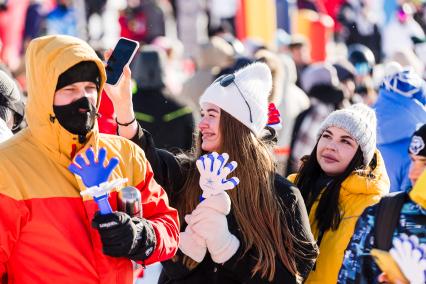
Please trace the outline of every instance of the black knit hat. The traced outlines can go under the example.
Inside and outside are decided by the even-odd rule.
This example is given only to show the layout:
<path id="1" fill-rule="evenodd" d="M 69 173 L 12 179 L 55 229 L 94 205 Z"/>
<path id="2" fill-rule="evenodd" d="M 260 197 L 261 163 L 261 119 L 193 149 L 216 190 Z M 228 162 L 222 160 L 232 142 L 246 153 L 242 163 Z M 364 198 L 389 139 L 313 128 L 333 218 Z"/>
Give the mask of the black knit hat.
<path id="1" fill-rule="evenodd" d="M 415 131 L 412 137 L 411 142 L 409 148 L 409 153 L 414 154 L 412 155 L 417 155 L 426 157 L 426 149 L 425 145 L 426 141 L 426 124 L 423 124 L 419 129 Z"/>
<path id="2" fill-rule="evenodd" d="M 78 82 L 93 82 L 96 86 L 99 91 L 100 85 L 100 73 L 98 67 L 96 63 L 92 61 L 83 61 L 73 66 L 60 75 L 56 87 L 56 91 L 68 85 Z"/>

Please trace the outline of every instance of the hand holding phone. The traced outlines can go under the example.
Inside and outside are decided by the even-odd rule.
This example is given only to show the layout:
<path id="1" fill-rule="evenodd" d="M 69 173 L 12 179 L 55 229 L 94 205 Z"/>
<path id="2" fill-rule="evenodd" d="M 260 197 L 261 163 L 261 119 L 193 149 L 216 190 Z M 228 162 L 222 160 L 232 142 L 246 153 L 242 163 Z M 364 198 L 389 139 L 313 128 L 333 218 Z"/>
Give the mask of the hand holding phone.
<path id="1" fill-rule="evenodd" d="M 107 62 L 106 69 L 107 81 L 105 82 L 111 85 L 116 85 L 119 81 L 123 73 L 123 69 L 126 65 L 130 63 L 135 54 L 139 47 L 139 43 L 135 41 L 123 37 L 120 38 Z"/>

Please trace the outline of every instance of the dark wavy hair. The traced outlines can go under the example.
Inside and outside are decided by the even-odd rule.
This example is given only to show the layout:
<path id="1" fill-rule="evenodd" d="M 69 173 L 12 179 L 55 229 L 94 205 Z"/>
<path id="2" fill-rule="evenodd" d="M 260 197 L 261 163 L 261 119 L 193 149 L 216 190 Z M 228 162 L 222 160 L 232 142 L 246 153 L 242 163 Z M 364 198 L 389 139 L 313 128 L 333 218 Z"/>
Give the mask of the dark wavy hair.
<path id="1" fill-rule="evenodd" d="M 320 241 L 322 235 L 329 230 L 336 230 L 340 224 L 341 218 L 339 204 L 339 199 L 341 184 L 347 178 L 355 171 L 365 169 L 363 162 L 363 154 L 359 146 L 354 156 L 344 172 L 337 176 L 332 178 L 330 182 L 323 188 L 317 186 L 318 179 L 326 173 L 321 169 L 316 156 L 317 144 L 310 155 L 302 158 L 302 165 L 296 177 L 295 182 L 301 192 L 309 213 L 312 207 L 312 206 L 320 195 L 320 199 L 315 214 L 315 220 L 319 233 L 318 241 Z M 375 162 L 375 157 L 370 164 L 370 168 L 374 168 L 372 166 Z"/>

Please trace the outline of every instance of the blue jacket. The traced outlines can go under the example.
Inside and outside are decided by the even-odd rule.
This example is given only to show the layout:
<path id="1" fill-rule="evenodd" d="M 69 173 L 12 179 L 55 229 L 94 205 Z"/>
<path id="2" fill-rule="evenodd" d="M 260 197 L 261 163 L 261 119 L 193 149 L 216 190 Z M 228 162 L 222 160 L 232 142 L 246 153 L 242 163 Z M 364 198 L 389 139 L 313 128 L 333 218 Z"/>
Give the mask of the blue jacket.
<path id="1" fill-rule="evenodd" d="M 377 278 L 380 275 L 381 271 L 376 264 L 370 255 L 370 251 L 373 247 L 375 241 L 374 234 L 374 230 L 375 218 L 378 205 L 374 205 L 367 208 L 358 220 L 355 228 L 355 232 L 345 252 L 343 263 L 338 276 L 338 283 L 378 283 Z M 416 235 L 419 239 L 420 243 L 426 244 L 426 229 L 425 231 L 426 222 L 424 218 L 418 218 L 421 216 L 426 216 L 426 210 L 408 198 L 401 209 L 400 218 L 397 227 L 394 232 L 393 236 L 396 237 L 403 233 L 409 235 Z"/>
<path id="2" fill-rule="evenodd" d="M 390 192 L 402 190 L 408 190 L 411 186 L 408 176 L 408 172 L 410 163 L 410 159 L 408 153 L 408 149 L 412 134 L 414 133 L 418 125 L 426 124 L 426 111 L 423 105 L 414 99 L 402 96 L 381 88 L 379 92 L 379 97 L 374 107 L 377 118 L 377 147 L 382 154 L 385 162 L 387 172 L 391 182 Z"/>

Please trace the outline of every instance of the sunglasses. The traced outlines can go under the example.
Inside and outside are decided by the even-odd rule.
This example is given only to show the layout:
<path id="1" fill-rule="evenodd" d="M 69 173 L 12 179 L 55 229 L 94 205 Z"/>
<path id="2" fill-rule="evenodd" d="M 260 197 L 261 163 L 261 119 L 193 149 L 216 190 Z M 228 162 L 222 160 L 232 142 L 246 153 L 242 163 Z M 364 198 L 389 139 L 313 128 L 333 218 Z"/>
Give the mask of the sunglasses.
<path id="1" fill-rule="evenodd" d="M 233 83 L 246 104 L 248 108 L 249 112 L 250 123 L 253 123 L 252 116 L 252 114 L 250 106 L 244 95 L 240 89 L 238 85 L 235 81 L 235 75 L 233 74 L 226 74 L 217 78 L 214 82 L 214 83 L 219 82 L 219 84 L 223 87 L 227 87 L 232 83 Z"/>

